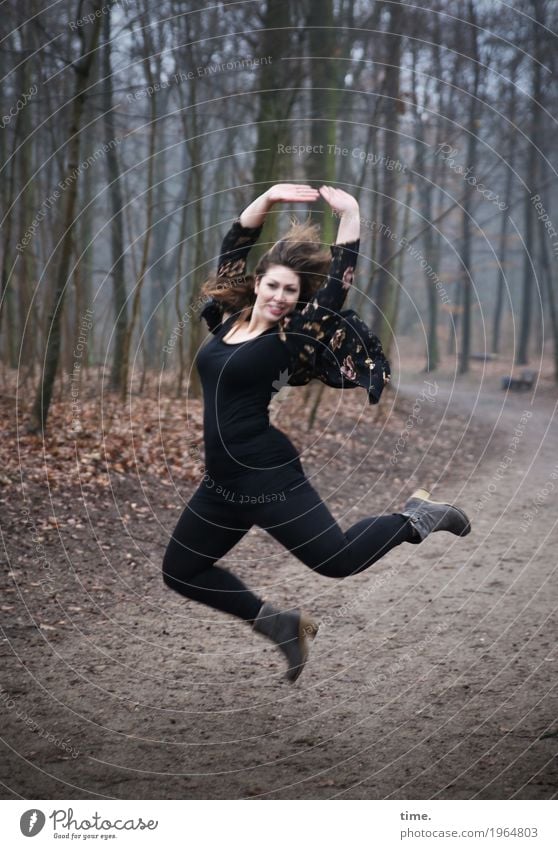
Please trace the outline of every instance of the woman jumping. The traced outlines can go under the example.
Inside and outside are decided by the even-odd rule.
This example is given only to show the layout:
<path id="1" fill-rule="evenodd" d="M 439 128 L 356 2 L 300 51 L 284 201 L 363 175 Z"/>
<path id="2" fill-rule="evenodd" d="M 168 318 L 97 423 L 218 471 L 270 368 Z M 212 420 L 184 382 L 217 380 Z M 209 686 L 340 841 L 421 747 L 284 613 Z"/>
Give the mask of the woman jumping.
<path id="1" fill-rule="evenodd" d="M 431 532 L 446 531 L 463 537 L 471 531 L 466 514 L 455 506 L 430 500 L 427 490 L 416 490 L 400 513 L 364 518 L 343 532 L 304 473 L 298 453 L 286 435 L 270 424 L 268 407 L 273 393 L 282 385 L 300 385 L 315 377 L 334 387 L 366 387 L 371 403 L 376 403 L 389 376 L 389 367 L 378 340 L 352 310 L 341 310 L 352 282 L 359 249 L 360 223 L 358 201 L 344 191 L 324 186 L 318 190 L 303 185 L 277 184 L 255 200 L 234 221 L 223 242 L 216 276 L 204 284 L 203 292 L 211 298 L 201 313 L 213 335 L 195 356 L 204 394 L 205 475 L 180 517 L 163 559 L 164 583 L 186 597 L 242 619 L 278 645 L 288 660 L 287 678 L 293 682 L 301 673 L 308 655 L 308 640 L 315 636 L 319 625 L 298 609 L 282 610 L 253 593 L 234 574 L 215 564 L 255 525 L 260 526 L 316 573 L 333 579 L 360 573 L 401 543 L 421 543 Z M 316 225 L 292 224 L 291 229 L 260 258 L 253 276 L 245 273 L 248 253 L 261 232 L 266 214 L 276 202 L 314 202 L 321 196 L 340 218 L 336 243 L 326 253 L 321 248 Z"/>

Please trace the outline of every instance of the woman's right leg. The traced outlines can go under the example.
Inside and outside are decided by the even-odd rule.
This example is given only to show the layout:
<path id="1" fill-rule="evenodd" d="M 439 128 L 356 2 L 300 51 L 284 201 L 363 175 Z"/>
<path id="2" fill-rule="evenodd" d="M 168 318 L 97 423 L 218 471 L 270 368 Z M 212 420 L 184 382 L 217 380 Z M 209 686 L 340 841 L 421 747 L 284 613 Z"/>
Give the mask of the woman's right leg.
<path id="1" fill-rule="evenodd" d="M 166 550 L 163 562 L 163 579 L 168 586 L 186 597 L 253 623 L 264 601 L 254 594 L 232 573 L 214 564 L 239 542 L 252 525 L 251 521 L 232 510 L 225 500 L 220 501 L 218 495 L 210 499 L 201 485 L 191 498 L 181 516 Z"/>

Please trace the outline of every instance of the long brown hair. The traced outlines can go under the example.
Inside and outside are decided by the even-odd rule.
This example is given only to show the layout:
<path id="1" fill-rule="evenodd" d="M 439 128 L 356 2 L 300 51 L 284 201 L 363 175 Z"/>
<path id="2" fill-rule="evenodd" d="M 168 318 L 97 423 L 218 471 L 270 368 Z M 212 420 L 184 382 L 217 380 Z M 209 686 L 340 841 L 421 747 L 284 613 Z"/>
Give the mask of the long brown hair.
<path id="1" fill-rule="evenodd" d="M 319 226 L 309 221 L 300 224 L 296 218 L 292 218 L 290 228 L 284 237 L 279 240 L 259 259 L 253 274 L 246 274 L 239 276 L 213 275 L 205 281 L 201 288 L 201 295 L 212 297 L 220 302 L 225 310 L 236 314 L 245 308 L 252 306 L 256 299 L 254 288 L 256 278 L 264 275 L 271 265 L 284 265 L 299 275 L 300 285 L 299 299 L 295 308 L 301 310 L 323 283 L 331 262 L 331 253 L 322 249 Z"/>

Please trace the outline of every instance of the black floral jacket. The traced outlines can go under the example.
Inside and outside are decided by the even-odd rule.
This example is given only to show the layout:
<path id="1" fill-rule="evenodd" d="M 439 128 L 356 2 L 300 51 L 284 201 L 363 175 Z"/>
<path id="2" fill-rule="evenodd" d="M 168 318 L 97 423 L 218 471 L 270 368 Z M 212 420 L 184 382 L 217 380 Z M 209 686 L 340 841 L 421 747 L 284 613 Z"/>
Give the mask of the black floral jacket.
<path id="1" fill-rule="evenodd" d="M 327 279 L 302 310 L 294 310 L 278 322 L 280 339 L 294 352 L 293 369 L 288 380 L 288 385 L 304 385 L 315 377 L 330 387 L 341 388 L 361 387 L 367 390 L 370 404 L 377 404 L 384 387 L 390 379 L 390 366 L 383 353 L 380 341 L 354 310 L 341 310 L 353 280 L 359 247 L 359 240 L 351 243 L 331 246 L 332 259 Z M 245 273 L 248 253 L 260 235 L 262 227 L 244 228 L 237 217 L 222 242 L 217 276 L 231 282 Z M 211 332 L 216 333 L 222 324 L 223 306 L 216 299 L 210 298 L 200 313 L 200 318 L 204 318 Z"/>

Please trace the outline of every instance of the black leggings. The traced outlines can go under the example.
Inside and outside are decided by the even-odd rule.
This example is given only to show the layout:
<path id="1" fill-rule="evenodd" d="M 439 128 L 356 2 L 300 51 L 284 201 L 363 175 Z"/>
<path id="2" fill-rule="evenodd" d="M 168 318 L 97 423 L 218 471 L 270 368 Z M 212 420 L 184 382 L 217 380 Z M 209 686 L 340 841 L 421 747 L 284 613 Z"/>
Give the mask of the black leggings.
<path id="1" fill-rule="evenodd" d="M 268 532 L 307 566 L 325 577 L 342 578 L 362 572 L 393 548 L 411 539 L 412 533 L 406 517 L 396 514 L 364 518 L 343 532 L 312 485 L 305 478 L 294 491 L 284 490 L 284 500 L 261 503 L 231 504 L 222 496 L 209 491 L 202 482 L 183 511 L 164 556 L 163 577 L 167 585 L 188 598 L 251 622 L 256 618 L 263 600 L 251 592 L 234 574 L 214 564 L 234 547 L 254 524 Z"/>

